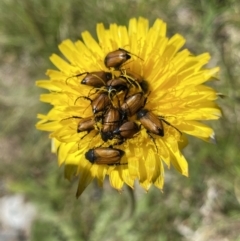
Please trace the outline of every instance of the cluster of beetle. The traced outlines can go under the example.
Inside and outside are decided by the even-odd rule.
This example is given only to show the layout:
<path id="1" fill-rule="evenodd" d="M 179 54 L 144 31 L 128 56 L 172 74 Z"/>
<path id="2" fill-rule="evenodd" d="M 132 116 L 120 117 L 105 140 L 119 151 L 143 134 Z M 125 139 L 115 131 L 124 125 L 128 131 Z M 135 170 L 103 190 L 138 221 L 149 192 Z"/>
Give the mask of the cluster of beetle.
<path id="1" fill-rule="evenodd" d="M 147 109 L 144 108 L 147 100 L 148 88 L 147 82 L 140 75 L 122 68 L 122 65 L 131 58 L 131 53 L 123 49 L 119 49 L 107 54 L 104 61 L 106 67 L 113 70 L 112 72 L 99 71 L 82 73 L 75 76 L 76 78 L 82 75 L 86 76 L 81 80 L 81 84 L 93 87 L 95 91 L 93 98 L 83 96 L 78 98 L 83 98 L 90 101 L 93 114 L 94 115 L 86 118 L 76 117 L 80 119 L 77 129 L 78 133 L 83 132 L 87 132 L 87 134 L 93 130 L 97 130 L 100 135 L 103 142 L 107 142 L 110 140 L 116 141 L 116 143 L 107 147 L 98 147 L 90 149 L 85 153 L 85 158 L 92 163 L 112 165 L 119 165 L 122 157 L 125 153 L 122 149 L 113 148 L 113 145 L 119 145 L 128 139 L 133 138 L 140 130 L 142 125 L 155 144 L 154 139 L 151 134 L 154 134 L 160 136 L 164 136 L 163 122 L 173 127 L 173 126 L 162 117 L 156 115 Z M 135 114 L 141 125 L 131 120 Z M 118 76 L 114 76 L 114 71 L 120 72 Z"/>

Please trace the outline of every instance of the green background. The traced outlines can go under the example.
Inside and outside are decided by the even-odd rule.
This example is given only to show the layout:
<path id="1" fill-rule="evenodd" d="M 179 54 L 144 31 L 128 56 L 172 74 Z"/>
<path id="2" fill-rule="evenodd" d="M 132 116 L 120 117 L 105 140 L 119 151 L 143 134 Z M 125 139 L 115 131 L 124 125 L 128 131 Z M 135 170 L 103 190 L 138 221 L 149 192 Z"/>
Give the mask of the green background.
<path id="1" fill-rule="evenodd" d="M 239 151 L 240 145 L 239 125 L 240 111 L 240 2 L 236 0 L 201 0 L 197 1 L 183 0 L 148 0 L 121 0 L 117 1 L 107 0 L 91 0 L 87 1 L 75 0 L 60 0 L 56 1 L 40 0 L 0 0 L 0 7 L 0 154 L 0 195 L 3 197 L 19 193 L 23 194 L 27 201 L 35 204 L 38 211 L 30 232 L 24 240 L 39 241 L 68 241 L 83 240 L 116 241 L 120 240 L 137 241 L 165 241 L 169 240 L 204 241 L 232 241 L 239 240 L 240 218 L 240 155 Z M 187 40 L 186 47 L 195 54 L 210 52 L 212 59 L 209 66 L 221 66 L 220 80 L 210 84 L 227 97 L 218 101 L 224 112 L 223 118 L 209 123 L 216 133 L 217 144 L 213 145 L 190 137 L 189 145 L 184 152 L 189 164 L 190 178 L 183 177 L 173 169 L 166 171 L 166 179 L 163 193 L 153 186 L 147 194 L 137 185 L 134 191 L 125 188 L 121 194 L 111 188 L 107 180 L 103 190 L 94 182 L 88 187 L 79 199 L 75 198 L 77 179 L 70 183 L 63 178 L 63 168 L 58 169 L 56 156 L 51 154 L 48 134 L 35 129 L 37 113 L 47 113 L 50 107 L 39 102 L 39 95 L 45 91 L 35 86 L 35 80 L 46 78 L 45 73 L 48 68 L 56 68 L 49 62 L 49 57 L 53 52 L 59 53 L 57 46 L 63 40 L 68 38 L 74 41 L 81 38 L 80 33 L 87 30 L 96 38 L 96 23 L 103 22 L 107 28 L 111 22 L 127 26 L 129 18 L 141 16 L 148 18 L 151 25 L 157 17 L 167 22 L 169 37 L 176 33 L 183 35 Z"/>

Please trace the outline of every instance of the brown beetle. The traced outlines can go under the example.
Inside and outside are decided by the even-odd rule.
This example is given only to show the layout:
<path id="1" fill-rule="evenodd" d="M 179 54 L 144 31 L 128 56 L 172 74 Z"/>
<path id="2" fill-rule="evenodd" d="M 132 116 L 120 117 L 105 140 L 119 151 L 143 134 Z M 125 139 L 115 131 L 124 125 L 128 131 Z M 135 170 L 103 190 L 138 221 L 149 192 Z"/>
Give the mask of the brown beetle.
<path id="1" fill-rule="evenodd" d="M 154 114 L 148 110 L 146 109 L 141 109 L 137 114 L 137 118 L 146 129 L 148 133 L 152 133 L 160 136 L 164 136 L 164 131 L 162 121 Z"/>
<path id="2" fill-rule="evenodd" d="M 126 71 L 126 73 L 125 78 L 129 78 L 130 75 L 130 79 L 132 79 L 138 82 L 141 88 L 144 93 L 148 93 L 147 92 L 149 88 L 149 85 L 147 81 L 143 78 L 144 77 L 134 72 L 130 71 Z"/>
<path id="3" fill-rule="evenodd" d="M 91 106 L 92 104 L 92 110 L 94 114 L 95 114 L 101 111 L 104 111 L 106 107 L 110 105 L 111 103 L 110 98 L 109 100 L 108 94 L 104 92 L 100 92 L 92 101 Z"/>
<path id="4" fill-rule="evenodd" d="M 106 142 L 107 141 L 110 139 L 113 139 L 113 131 L 118 128 L 121 122 L 121 115 L 119 109 L 113 107 L 113 106 L 106 110 L 106 111 L 103 116 L 104 116 L 103 120 L 103 124 L 102 128 L 100 132 L 102 140 Z"/>
<path id="5" fill-rule="evenodd" d="M 87 118 L 82 118 L 78 124 L 77 131 L 79 133 L 85 131 L 87 131 L 89 133 L 90 131 L 95 129 L 94 126 L 95 125 L 95 121 L 93 117 L 85 117 Z"/>
<path id="6" fill-rule="evenodd" d="M 110 72 L 100 71 L 95 71 L 91 72 L 86 72 L 75 75 L 70 77 L 66 79 L 66 84 L 68 83 L 68 79 L 75 77 L 79 77 L 83 75 L 86 75 L 84 79 L 82 79 L 81 84 L 82 84 L 95 87 L 101 87 L 105 85 L 107 81 L 112 79 L 112 74 Z"/>
<path id="7" fill-rule="evenodd" d="M 139 133 L 140 128 L 139 127 L 135 122 L 131 121 L 128 121 L 124 123 L 118 128 L 113 131 L 113 134 L 116 135 L 120 136 L 122 138 L 127 139 L 132 138 L 138 131 Z"/>
<path id="8" fill-rule="evenodd" d="M 120 113 L 118 109 L 113 107 L 108 108 L 104 114 L 103 124 L 101 132 L 111 132 L 118 128 L 120 121 L 121 117 Z"/>
<path id="9" fill-rule="evenodd" d="M 105 164 L 110 165 L 119 164 L 121 159 L 125 152 L 119 149 L 107 147 L 96 147 L 98 148 L 90 149 L 85 153 L 85 158 L 92 163 L 101 164 Z"/>
<path id="10" fill-rule="evenodd" d="M 137 117 L 138 119 L 145 128 L 146 129 L 148 134 L 152 133 L 160 136 L 164 136 L 164 131 L 163 122 L 172 127 L 176 130 L 181 134 L 181 133 L 177 128 L 173 126 L 167 121 L 162 117 L 158 116 L 157 116 L 150 111 L 146 109 L 142 109 L 137 113 Z"/>
<path id="11" fill-rule="evenodd" d="M 93 116 L 89 117 L 83 118 L 79 116 L 71 116 L 73 117 L 69 117 L 62 120 L 61 122 L 65 121 L 72 118 L 79 119 L 81 120 L 78 122 L 77 129 L 77 133 L 88 132 L 80 138 L 82 139 L 87 135 L 93 130 L 95 130 L 95 125 L 97 120 L 98 122 L 98 118 L 96 117 L 94 118 Z"/>
<path id="12" fill-rule="evenodd" d="M 125 79 L 120 77 L 116 78 L 115 78 L 108 81 L 106 85 L 109 93 L 111 94 L 113 92 L 119 92 L 123 90 L 128 90 L 128 85 Z"/>
<path id="13" fill-rule="evenodd" d="M 112 100 L 113 96 L 119 92 L 124 91 L 125 91 L 125 97 L 128 92 L 128 88 L 129 86 L 127 82 L 124 78 L 118 77 L 108 80 L 105 86 L 101 88 L 97 89 L 95 89 L 96 91 L 96 93 L 100 91 L 101 92 L 107 92 L 105 93 L 109 95 L 108 96 L 109 99 L 112 103 Z M 88 98 L 87 96 L 86 98 Z"/>
<path id="14" fill-rule="evenodd" d="M 135 122 L 131 121 L 128 121 L 124 123 L 119 127 L 112 131 L 105 132 L 101 132 L 101 134 L 102 140 L 106 142 L 106 141 L 114 139 L 114 138 L 119 140 L 118 144 L 123 143 L 125 139 L 129 139 L 133 137 L 138 131 L 139 133 L 140 128 L 139 127 Z"/>
<path id="15" fill-rule="evenodd" d="M 108 107 L 111 103 L 111 100 L 109 99 L 108 94 L 107 92 L 98 92 L 97 96 L 92 100 L 91 98 L 85 96 L 81 96 L 76 99 L 75 102 L 75 103 L 81 98 L 83 98 L 90 101 L 91 102 L 92 110 L 93 114 L 96 114 L 100 112 L 105 110 L 107 106 Z"/>
<path id="16" fill-rule="evenodd" d="M 119 49 L 114 51 L 107 54 L 104 60 L 105 65 L 107 68 L 111 68 L 112 67 L 116 69 L 119 69 L 121 65 L 131 58 L 131 53 L 123 49 L 119 48 Z"/>
<path id="17" fill-rule="evenodd" d="M 114 130 L 113 133 L 115 135 L 119 135 L 123 138 L 131 138 L 140 130 L 139 127 L 135 122 L 131 121 L 126 121 L 128 122 L 123 123 L 120 127 Z"/>
<path id="18" fill-rule="evenodd" d="M 120 76 L 121 77 L 125 79 L 130 83 L 136 87 L 137 87 L 143 91 L 145 93 L 147 93 L 149 88 L 148 82 L 140 75 L 134 72 L 127 70 L 126 71 L 124 70 Z"/>
<path id="19" fill-rule="evenodd" d="M 121 104 L 121 109 L 126 119 L 126 116 L 133 116 L 139 109 L 143 108 L 146 102 L 147 98 L 145 97 L 143 92 L 139 92 L 137 93 L 132 95 L 128 97 L 122 105 Z"/>
<path id="20" fill-rule="evenodd" d="M 79 75 L 78 76 L 85 74 L 87 74 L 83 80 L 81 81 L 81 85 L 82 84 L 95 87 L 101 87 L 105 85 L 108 81 L 112 79 L 112 74 L 110 72 L 100 71 L 97 71 L 93 72 L 86 72 Z"/>
<path id="21" fill-rule="evenodd" d="M 130 79 L 130 81 L 134 81 L 132 82 L 138 81 L 136 82 L 141 83 L 144 79 L 142 76 L 132 71 L 126 70 L 127 71 L 122 71 L 122 75 L 121 75 L 122 77 Z"/>

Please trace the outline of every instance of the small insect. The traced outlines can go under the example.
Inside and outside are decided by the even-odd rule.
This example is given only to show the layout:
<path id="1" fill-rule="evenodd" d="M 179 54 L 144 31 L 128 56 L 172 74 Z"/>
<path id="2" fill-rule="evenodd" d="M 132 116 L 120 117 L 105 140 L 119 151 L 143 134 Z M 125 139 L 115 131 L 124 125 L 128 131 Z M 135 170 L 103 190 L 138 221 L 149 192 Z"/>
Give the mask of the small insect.
<path id="1" fill-rule="evenodd" d="M 111 52 L 107 54 L 104 60 L 105 65 L 107 68 L 111 68 L 112 67 L 116 69 L 119 69 L 121 65 L 131 58 L 131 53 L 123 49 L 119 48 L 120 49 Z"/>
<path id="2" fill-rule="evenodd" d="M 144 79 L 142 76 L 132 71 L 126 70 L 127 71 L 122 71 L 122 75 L 120 76 L 122 76 L 129 79 L 134 82 L 137 81 L 135 82 L 141 83 Z"/>
<path id="3" fill-rule="evenodd" d="M 77 131 L 79 133 L 85 131 L 87 131 L 89 133 L 90 131 L 95 129 L 94 124 L 95 126 L 95 122 L 94 117 L 85 117 L 87 118 L 82 118 L 78 124 Z"/>
<path id="4" fill-rule="evenodd" d="M 93 99 L 90 98 L 86 96 L 82 96 L 78 97 L 75 101 L 75 105 L 80 98 L 83 98 L 91 102 L 92 110 L 93 114 L 97 114 L 102 111 L 103 111 L 111 104 L 111 100 L 109 99 L 108 94 L 107 92 L 101 92 L 103 91 L 99 92 L 98 92 L 97 96 Z"/>
<path id="5" fill-rule="evenodd" d="M 111 94 L 113 92 L 119 92 L 123 90 L 128 90 L 128 85 L 125 79 L 120 77 L 116 78 L 115 78 L 108 81 L 106 85 L 107 87 L 108 92 Z"/>
<path id="6" fill-rule="evenodd" d="M 103 116 L 104 116 L 103 121 L 103 125 L 101 131 L 101 133 L 112 132 L 116 129 L 117 129 L 121 120 L 121 115 L 119 109 L 113 107 L 109 107 L 111 108 L 107 109 Z"/>
<path id="7" fill-rule="evenodd" d="M 116 135 L 120 136 L 122 138 L 127 139 L 132 138 L 138 131 L 139 133 L 140 128 L 139 127 L 135 122 L 131 121 L 128 121 L 124 123 L 118 128 L 113 131 L 113 134 Z"/>
<path id="8" fill-rule="evenodd" d="M 92 101 L 91 106 L 92 104 L 92 110 L 94 114 L 98 114 L 97 113 L 105 110 L 107 106 L 109 106 L 111 104 L 111 100 L 109 99 L 108 94 L 104 92 L 100 92 Z"/>
<path id="9" fill-rule="evenodd" d="M 142 76 L 132 71 L 126 70 L 122 70 L 122 74 L 119 76 L 125 79 L 129 82 L 136 87 L 137 87 L 143 91 L 145 93 L 147 93 L 149 88 L 148 83 Z"/>
<path id="10" fill-rule="evenodd" d="M 99 93 L 97 92 L 104 93 L 104 91 L 106 95 L 108 95 L 109 100 L 112 104 L 113 102 L 113 97 L 117 94 L 122 91 L 125 91 L 124 94 L 125 97 L 128 92 L 128 88 L 129 88 L 127 81 L 123 78 L 119 77 L 115 77 L 117 78 L 110 79 L 105 85 L 100 88 L 96 88 L 92 89 L 95 90 L 95 93 Z"/>
<path id="11" fill-rule="evenodd" d="M 98 148 L 90 149 L 85 153 L 85 158 L 92 163 L 100 164 L 104 165 L 105 164 L 109 165 L 120 164 L 120 161 L 125 152 L 119 149 L 108 147 L 96 147 Z"/>
<path id="12" fill-rule="evenodd" d="M 173 126 L 167 121 L 162 117 L 156 115 L 150 111 L 146 109 L 141 109 L 137 114 L 137 118 L 145 128 L 146 129 L 148 134 L 152 133 L 163 137 L 164 135 L 164 133 L 163 122 L 177 130 L 181 135 L 181 133 L 177 128 Z"/>
<path id="13" fill-rule="evenodd" d="M 159 135 L 159 136 L 163 137 L 164 135 L 164 131 L 163 122 L 177 130 L 181 135 L 181 133 L 177 128 L 173 126 L 162 117 L 161 116 L 157 116 L 150 111 L 146 109 L 141 109 L 137 114 L 137 118 L 140 122 L 145 128 L 146 129 L 149 136 L 151 138 L 155 145 L 157 151 L 158 153 L 158 149 L 155 140 L 152 136 L 151 134 Z"/>
<path id="14" fill-rule="evenodd" d="M 125 96 L 128 92 L 128 85 L 127 81 L 123 78 L 119 77 L 108 80 L 105 84 L 105 85 L 99 88 L 94 88 L 91 90 L 95 90 L 95 93 L 92 94 L 94 94 L 98 93 L 102 96 L 98 96 L 93 100 L 92 100 L 88 97 L 78 97 L 80 98 L 84 98 L 89 100 L 92 102 L 98 102 L 100 99 L 100 101 L 108 95 L 109 101 L 108 101 L 105 103 L 112 102 L 113 96 L 119 92 L 124 91 L 126 91 Z M 93 103 L 94 105 L 95 107 L 95 103 Z M 91 92 L 90 90 L 89 94 Z M 94 107 L 93 108 L 94 110 Z"/>
<path id="15" fill-rule="evenodd" d="M 149 88 L 148 82 L 143 78 L 144 77 L 134 72 L 130 71 L 126 71 L 126 73 L 125 77 L 127 78 L 131 77 L 129 78 L 132 79 L 138 82 L 144 93 L 148 93 L 147 92 Z"/>
<path id="16" fill-rule="evenodd" d="M 82 84 L 95 87 L 101 87 L 105 85 L 106 85 L 107 82 L 112 79 L 112 74 L 109 72 L 101 71 L 98 71 L 94 72 L 86 72 L 79 75 L 87 74 L 83 80 L 81 81 L 81 85 Z"/>
<path id="17" fill-rule="evenodd" d="M 63 123 L 68 120 L 73 118 L 75 119 L 79 119 L 79 121 L 76 129 L 77 133 L 88 132 L 85 135 L 81 136 L 80 140 L 81 139 L 82 139 L 87 135 L 93 130 L 95 130 L 95 125 L 97 121 L 99 121 L 98 117 L 94 117 L 96 118 L 92 117 L 94 116 L 83 118 L 79 116 L 72 116 L 61 120 L 61 123 Z M 99 131 L 96 132 L 99 133 Z"/>
<path id="18" fill-rule="evenodd" d="M 127 116 L 133 116 L 138 111 L 145 106 L 145 105 L 147 98 L 145 97 L 143 92 L 139 92 L 137 93 L 132 95 L 128 97 L 125 101 L 121 106 L 121 109 L 124 114 L 125 118 Z"/>
<path id="19" fill-rule="evenodd" d="M 75 77 L 79 77 L 83 75 L 86 75 L 84 79 L 82 79 L 81 84 L 96 87 L 101 87 L 105 85 L 107 81 L 112 79 L 112 74 L 110 72 L 100 71 L 94 71 L 92 72 L 86 72 L 75 75 L 70 77 L 66 79 L 66 84 L 68 83 L 68 79 Z"/>
<path id="20" fill-rule="evenodd" d="M 136 133 L 140 131 L 140 129 L 138 125 L 134 122 L 132 121 L 128 121 L 124 123 L 119 127 L 112 131 L 105 132 L 101 132 L 101 134 L 102 140 L 106 142 L 106 141 L 114 139 L 114 138 L 119 140 L 118 144 L 119 144 L 123 143 L 125 139 L 129 139 L 133 137 Z"/>
<path id="21" fill-rule="evenodd" d="M 145 128 L 146 129 L 148 133 L 152 133 L 160 136 L 164 136 L 164 131 L 162 121 L 154 114 L 148 110 L 146 109 L 141 109 L 141 110 L 137 112 L 137 118 Z"/>

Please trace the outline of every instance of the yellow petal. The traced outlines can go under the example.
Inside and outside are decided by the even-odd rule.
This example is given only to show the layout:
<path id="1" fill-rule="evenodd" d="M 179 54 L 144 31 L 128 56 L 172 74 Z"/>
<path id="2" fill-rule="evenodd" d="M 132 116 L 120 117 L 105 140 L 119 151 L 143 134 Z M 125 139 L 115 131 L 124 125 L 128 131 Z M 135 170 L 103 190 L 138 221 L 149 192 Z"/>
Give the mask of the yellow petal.
<path id="1" fill-rule="evenodd" d="M 120 174 L 118 170 L 114 169 L 113 172 L 112 170 L 109 176 L 110 183 L 112 187 L 120 191 L 121 191 L 124 183 L 120 176 Z"/>
<path id="2" fill-rule="evenodd" d="M 94 177 L 91 172 L 90 170 L 92 165 L 91 164 L 86 162 L 86 164 L 81 166 L 81 169 L 79 171 L 79 180 L 78 187 L 76 195 L 77 199 L 80 196 L 85 189 L 91 182 L 94 178 Z"/>
<path id="3" fill-rule="evenodd" d="M 60 70 L 64 73 L 70 73 L 72 68 L 72 66 L 57 55 L 55 54 L 53 54 L 50 58 L 51 62 Z"/>

